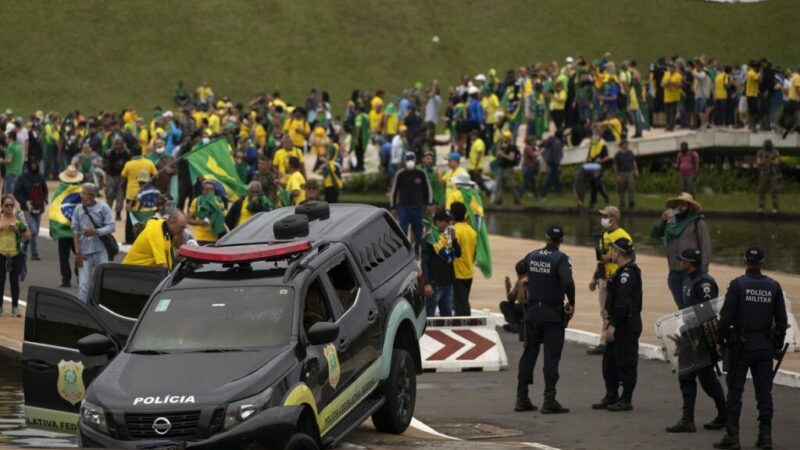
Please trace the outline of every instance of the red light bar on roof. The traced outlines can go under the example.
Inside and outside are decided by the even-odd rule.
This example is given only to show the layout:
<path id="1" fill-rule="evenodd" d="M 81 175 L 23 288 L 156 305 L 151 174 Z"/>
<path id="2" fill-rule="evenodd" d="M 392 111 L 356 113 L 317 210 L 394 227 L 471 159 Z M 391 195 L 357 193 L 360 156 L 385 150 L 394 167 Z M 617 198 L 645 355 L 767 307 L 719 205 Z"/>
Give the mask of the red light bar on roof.
<path id="1" fill-rule="evenodd" d="M 185 245 L 181 246 L 178 253 L 181 257 L 194 261 L 218 263 L 244 263 L 262 260 L 277 258 L 307 251 L 312 247 L 310 241 L 299 241 L 278 244 L 238 245 L 239 246 L 216 247 Z"/>

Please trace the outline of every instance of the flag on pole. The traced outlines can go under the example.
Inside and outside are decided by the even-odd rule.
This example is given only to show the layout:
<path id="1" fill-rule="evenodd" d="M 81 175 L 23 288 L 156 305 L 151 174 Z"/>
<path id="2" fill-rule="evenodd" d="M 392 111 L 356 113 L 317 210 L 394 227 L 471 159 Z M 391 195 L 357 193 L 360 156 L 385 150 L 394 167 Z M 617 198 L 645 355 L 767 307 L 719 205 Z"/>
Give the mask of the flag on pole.
<path id="1" fill-rule="evenodd" d="M 73 234 L 71 228 L 72 219 L 75 207 L 81 203 L 80 193 L 82 188 L 80 184 L 70 184 L 62 182 L 55 189 L 49 208 L 50 235 L 54 239 L 71 238 Z"/>
<path id="2" fill-rule="evenodd" d="M 231 149 L 227 140 L 223 136 L 204 145 L 195 148 L 185 157 L 189 164 L 191 180 L 194 185 L 199 175 L 208 180 L 214 180 L 221 184 L 229 200 L 234 201 L 247 194 L 247 186 L 239 179 L 234 162 Z"/>

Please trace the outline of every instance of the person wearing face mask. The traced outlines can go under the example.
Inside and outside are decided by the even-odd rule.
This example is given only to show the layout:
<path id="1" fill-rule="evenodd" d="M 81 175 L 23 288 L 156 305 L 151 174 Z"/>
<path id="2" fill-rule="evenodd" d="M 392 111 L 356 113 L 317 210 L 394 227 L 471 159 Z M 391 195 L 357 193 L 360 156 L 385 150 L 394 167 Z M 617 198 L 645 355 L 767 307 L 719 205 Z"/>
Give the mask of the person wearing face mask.
<path id="1" fill-rule="evenodd" d="M 678 257 L 685 249 L 694 248 L 700 250 L 702 258 L 702 272 L 708 272 L 709 262 L 711 258 L 711 245 L 708 227 L 702 214 L 702 206 L 693 197 L 690 193 L 682 192 L 676 197 L 671 198 L 666 201 L 666 209 L 661 215 L 658 221 L 653 224 L 650 231 L 651 237 L 661 240 L 666 249 L 669 271 L 667 283 L 678 310 L 684 307 L 682 300 L 682 288 L 685 282 L 685 276 L 681 269 Z"/>
<path id="2" fill-rule="evenodd" d="M 427 176 L 424 171 L 416 167 L 415 154 L 411 152 L 406 152 L 404 160 L 404 167 L 395 174 L 390 193 L 390 208 L 397 217 L 403 233 L 407 233 L 410 225 L 414 238 L 415 252 L 419 256 L 422 239 L 422 224 L 424 207 L 433 204 L 432 190 Z"/>
<path id="3" fill-rule="evenodd" d="M 600 223 L 604 230 L 602 237 L 598 241 L 596 249 L 597 268 L 589 285 L 590 292 L 597 291 L 603 330 L 608 327 L 608 317 L 605 307 L 607 296 L 607 282 L 618 269 L 618 265 L 611 261 L 612 245 L 616 240 L 623 238 L 633 242 L 630 234 L 620 226 L 621 215 L 619 209 L 613 206 L 608 206 L 597 212 L 601 215 Z M 601 333 L 600 343 L 596 346 L 587 349 L 587 354 L 598 355 L 603 354 L 606 342 L 605 335 Z"/>
<path id="4" fill-rule="evenodd" d="M 619 267 L 608 282 L 608 295 L 605 307 L 609 322 L 604 332 L 607 343 L 604 350 L 602 368 L 606 391 L 604 398 L 598 403 L 592 405 L 592 409 L 616 412 L 633 410 L 632 395 L 637 383 L 638 349 L 639 345 L 638 340 L 642 330 L 641 312 L 642 308 L 642 280 L 640 268 L 636 265 L 633 244 L 629 239 L 619 238 L 611 244 L 610 260 Z M 618 389 L 622 386 L 621 396 Z"/>
<path id="5" fill-rule="evenodd" d="M 248 192 L 246 196 L 240 197 L 237 201 L 233 203 L 226 216 L 225 221 L 228 228 L 232 229 L 248 220 L 248 219 L 257 213 L 274 210 L 274 205 L 263 193 L 262 184 L 258 181 L 251 181 L 248 186 Z"/>
<path id="6" fill-rule="evenodd" d="M 167 194 L 171 192 L 171 187 L 173 175 L 177 172 L 177 167 L 174 163 L 174 158 L 166 150 L 165 142 L 161 139 L 157 139 L 154 144 L 153 151 L 147 153 L 146 158 L 154 163 L 159 175 L 153 181 L 153 185 L 161 192 Z"/>

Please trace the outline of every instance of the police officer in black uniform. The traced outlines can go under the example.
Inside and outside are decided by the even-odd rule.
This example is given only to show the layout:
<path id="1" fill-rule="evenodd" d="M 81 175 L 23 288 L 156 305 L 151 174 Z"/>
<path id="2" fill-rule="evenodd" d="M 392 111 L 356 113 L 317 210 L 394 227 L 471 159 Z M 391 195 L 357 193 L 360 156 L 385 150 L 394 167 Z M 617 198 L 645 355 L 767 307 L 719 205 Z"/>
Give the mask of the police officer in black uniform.
<path id="1" fill-rule="evenodd" d="M 717 417 L 704 425 L 704 429 L 717 430 L 722 429 L 725 425 L 725 399 L 724 392 L 715 372 L 712 365 L 679 375 L 679 380 L 683 401 L 683 417 L 674 425 L 665 429 L 668 433 L 696 432 L 694 421 L 695 402 L 697 395 L 697 380 L 699 379 L 701 387 L 714 401 L 717 411 Z M 707 273 L 702 271 L 702 258 L 701 253 L 698 249 L 690 248 L 685 250 L 677 257 L 681 262 L 681 270 L 688 277 L 682 291 L 682 306 L 688 307 L 715 299 L 718 295 L 718 287 L 716 281 Z M 716 355 L 716 347 L 710 349 Z"/>
<path id="2" fill-rule="evenodd" d="M 568 256 L 558 250 L 563 237 L 563 229 L 559 226 L 550 226 L 546 232 L 546 245 L 543 249 L 535 250 L 517 263 L 516 268 L 517 273 L 528 271 L 528 293 L 525 301 L 524 318 L 525 347 L 519 363 L 517 395 L 515 411 L 537 410 L 528 397 L 528 385 L 532 384 L 534 367 L 542 344 L 544 345 L 544 361 L 543 372 L 545 381 L 544 400 L 541 413 L 549 414 L 570 412 L 556 400 L 556 384 L 559 377 L 558 368 L 565 339 L 565 324 L 574 312 L 575 292 L 571 263 Z M 564 304 L 565 294 L 569 304 Z"/>
<path id="3" fill-rule="evenodd" d="M 611 261 L 620 266 L 607 284 L 608 295 L 605 306 L 609 319 L 609 324 L 605 331 L 607 342 L 603 355 L 602 369 L 606 388 L 606 395 L 600 402 L 592 405 L 592 409 L 605 409 L 609 411 L 629 411 L 633 409 L 632 397 L 637 381 L 638 349 L 639 345 L 638 340 L 642 330 L 641 312 L 642 306 L 642 287 L 641 272 L 634 260 L 634 248 L 631 241 L 622 237 L 612 243 Z M 623 388 L 621 396 L 619 394 L 619 385 Z"/>
<path id="4" fill-rule="evenodd" d="M 726 408 L 727 416 L 726 435 L 713 446 L 720 449 L 739 449 L 739 421 L 742 405 L 742 395 L 748 370 L 751 372 L 758 409 L 759 431 L 756 447 L 764 449 L 772 449 L 771 430 L 773 407 L 771 394 L 773 375 L 772 357 L 783 343 L 787 327 L 787 316 L 782 288 L 778 282 L 761 273 L 765 253 L 761 247 L 754 246 L 747 249 L 745 253 L 746 273 L 730 282 L 718 325 L 719 351 L 729 352 L 725 358 L 731 358 L 727 375 L 728 394 Z"/>

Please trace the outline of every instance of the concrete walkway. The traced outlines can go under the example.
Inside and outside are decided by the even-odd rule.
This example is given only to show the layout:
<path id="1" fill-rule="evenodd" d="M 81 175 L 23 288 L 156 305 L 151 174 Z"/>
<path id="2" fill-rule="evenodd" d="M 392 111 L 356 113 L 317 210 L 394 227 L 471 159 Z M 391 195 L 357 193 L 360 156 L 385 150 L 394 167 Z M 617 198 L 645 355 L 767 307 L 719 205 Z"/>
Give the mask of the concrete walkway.
<path id="1" fill-rule="evenodd" d="M 493 278 L 486 280 L 476 269 L 476 277 L 473 282 L 470 302 L 473 309 L 488 309 L 493 312 L 499 312 L 498 304 L 504 297 L 504 276 L 515 279 L 514 265 L 529 252 L 544 246 L 544 241 L 521 239 L 490 235 L 490 242 L 493 258 Z M 642 271 L 644 286 L 642 343 L 658 344 L 654 329 L 655 320 L 676 310 L 666 282 L 667 272 L 667 258 L 649 255 L 637 255 L 637 262 Z M 596 333 L 600 333 L 601 323 L 597 294 L 590 292 L 588 287 L 596 266 L 594 248 L 565 245 L 561 249 L 571 258 L 576 286 L 576 313 L 569 327 Z M 729 281 L 744 273 L 743 267 L 729 265 L 711 264 L 710 271 L 720 285 L 721 295 L 726 291 Z M 788 298 L 800 298 L 800 276 L 771 271 L 765 272 L 780 282 Z M 800 372 L 800 352 L 787 355 L 781 368 L 788 371 Z M 796 319 L 800 317 L 798 313 L 799 307 L 795 306 L 793 311 Z"/>

